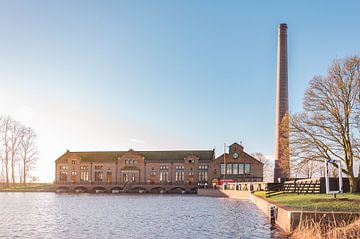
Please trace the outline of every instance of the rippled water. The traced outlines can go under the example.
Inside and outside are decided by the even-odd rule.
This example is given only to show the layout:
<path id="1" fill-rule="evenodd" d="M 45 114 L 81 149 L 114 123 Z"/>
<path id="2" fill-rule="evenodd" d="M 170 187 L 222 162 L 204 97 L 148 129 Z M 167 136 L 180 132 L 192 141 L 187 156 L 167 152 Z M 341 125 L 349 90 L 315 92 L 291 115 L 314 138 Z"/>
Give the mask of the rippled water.
<path id="1" fill-rule="evenodd" d="M 192 195 L 114 195 L 37 193 L 0 193 L 0 237 L 5 238 L 277 238 L 278 231 L 271 229 L 267 219 L 261 211 L 249 201 L 236 199 L 203 197 Z"/>

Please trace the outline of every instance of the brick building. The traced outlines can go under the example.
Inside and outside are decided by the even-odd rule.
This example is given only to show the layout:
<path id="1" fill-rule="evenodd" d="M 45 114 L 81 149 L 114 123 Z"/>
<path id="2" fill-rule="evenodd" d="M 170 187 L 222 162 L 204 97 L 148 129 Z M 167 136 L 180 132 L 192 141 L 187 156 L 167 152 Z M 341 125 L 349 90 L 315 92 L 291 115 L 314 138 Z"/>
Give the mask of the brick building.
<path id="1" fill-rule="evenodd" d="M 262 181 L 263 175 L 263 164 L 245 152 L 240 144 L 235 143 L 230 146 L 229 151 L 225 156 L 225 161 L 223 154 L 215 159 L 215 150 L 185 150 L 163 151 L 136 151 L 131 149 L 127 151 L 97 152 L 72 152 L 68 151 L 61 156 L 55 161 L 56 167 L 55 184 L 87 184 L 98 185 L 109 184 L 114 185 L 135 184 L 139 185 L 143 184 L 150 185 L 166 184 L 171 185 L 195 185 L 208 183 L 209 186 L 214 180 L 218 180 L 222 178 L 230 179 L 235 179 L 238 181 Z"/>

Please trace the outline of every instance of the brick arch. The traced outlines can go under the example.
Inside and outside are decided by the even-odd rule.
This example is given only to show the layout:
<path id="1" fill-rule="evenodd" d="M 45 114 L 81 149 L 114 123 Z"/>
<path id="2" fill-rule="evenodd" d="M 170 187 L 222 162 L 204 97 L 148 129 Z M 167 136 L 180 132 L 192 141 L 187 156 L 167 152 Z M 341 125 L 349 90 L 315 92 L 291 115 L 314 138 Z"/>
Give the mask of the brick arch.
<path id="1" fill-rule="evenodd" d="M 121 191 L 125 188 L 120 186 L 114 186 L 116 187 L 112 187 L 110 190 L 110 191 L 114 190 L 118 190 Z"/>
<path id="2" fill-rule="evenodd" d="M 140 194 L 141 191 L 146 192 L 147 191 L 146 188 L 145 188 L 141 186 L 139 186 L 132 188 L 132 191 L 135 192 L 139 192 Z"/>
<path id="3" fill-rule="evenodd" d="M 94 191 L 98 190 L 101 190 L 106 191 L 106 188 L 101 186 L 96 186 L 94 187 L 93 187 L 92 191 L 96 192 Z"/>
<path id="4" fill-rule="evenodd" d="M 90 190 L 86 187 L 84 186 L 78 186 L 74 188 L 74 190 L 75 192 L 80 190 L 80 191 L 84 192 L 88 192 Z"/>
<path id="5" fill-rule="evenodd" d="M 168 190 L 169 193 L 182 193 L 184 190 L 186 193 L 186 189 L 180 186 L 175 186 L 177 187 L 173 187 Z"/>
<path id="6" fill-rule="evenodd" d="M 166 189 L 164 187 L 156 186 L 157 187 L 152 187 L 149 191 L 149 192 L 156 193 L 160 193 L 161 190 L 166 192 Z"/>
<path id="7" fill-rule="evenodd" d="M 56 192 L 69 192 L 70 190 L 70 188 L 65 186 L 60 186 L 56 188 Z"/>

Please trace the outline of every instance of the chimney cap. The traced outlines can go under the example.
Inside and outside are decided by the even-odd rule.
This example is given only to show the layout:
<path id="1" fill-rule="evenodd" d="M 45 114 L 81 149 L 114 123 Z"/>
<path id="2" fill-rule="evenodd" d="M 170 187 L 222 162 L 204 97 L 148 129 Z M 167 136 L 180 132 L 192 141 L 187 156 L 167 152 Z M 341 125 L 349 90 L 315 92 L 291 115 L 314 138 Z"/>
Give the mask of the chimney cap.
<path id="1" fill-rule="evenodd" d="M 280 23 L 279 26 L 281 28 L 287 28 L 287 24 L 285 23 Z"/>

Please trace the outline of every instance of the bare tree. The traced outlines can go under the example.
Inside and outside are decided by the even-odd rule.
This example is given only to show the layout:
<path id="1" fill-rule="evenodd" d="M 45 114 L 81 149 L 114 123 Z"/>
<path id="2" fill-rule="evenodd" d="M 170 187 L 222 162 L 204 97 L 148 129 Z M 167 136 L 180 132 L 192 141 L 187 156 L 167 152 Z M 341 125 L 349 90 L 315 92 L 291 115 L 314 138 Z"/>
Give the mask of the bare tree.
<path id="1" fill-rule="evenodd" d="M 11 148 L 10 145 L 10 138 L 9 134 L 11 126 L 12 119 L 10 117 L 6 117 L 1 119 L 1 140 L 3 155 L 3 165 L 5 173 L 5 187 L 9 187 L 9 160 Z"/>
<path id="2" fill-rule="evenodd" d="M 303 160 L 305 161 L 292 162 L 292 166 L 293 174 L 298 178 L 311 178 L 323 176 L 324 172 L 324 163 L 313 160 Z"/>
<path id="3" fill-rule="evenodd" d="M 259 152 L 256 152 L 252 154 L 253 157 L 263 163 L 263 181 L 269 182 L 273 180 L 273 170 L 274 164 L 267 158 L 266 158 L 264 154 Z"/>
<path id="4" fill-rule="evenodd" d="M 10 144 L 10 151 L 11 171 L 11 180 L 14 187 L 15 183 L 15 169 L 17 156 L 19 152 L 20 148 L 21 138 L 23 137 L 24 129 L 23 131 L 23 126 L 18 123 L 17 121 L 13 120 L 11 120 L 9 135 L 10 134 L 9 140 Z"/>
<path id="5" fill-rule="evenodd" d="M 38 157 L 38 153 L 35 142 L 36 138 L 36 135 L 33 130 L 22 125 L 18 122 L 14 120 L 10 117 L 0 117 L 0 148 L 1 178 L 4 182 L 6 188 L 10 186 L 10 178 L 9 174 L 11 171 L 11 181 L 14 186 L 17 180 L 17 176 L 16 169 L 21 173 L 18 178 L 21 183 L 22 180 L 25 184 L 29 176 L 29 171 L 35 166 Z"/>
<path id="6" fill-rule="evenodd" d="M 23 128 L 23 133 L 20 142 L 20 156 L 22 164 L 22 171 L 21 169 L 23 183 L 26 184 L 29 172 L 36 164 L 38 157 L 38 151 L 36 145 L 36 135 L 32 128 Z"/>
<path id="7" fill-rule="evenodd" d="M 360 158 L 359 136 L 360 90 L 360 57 L 351 57 L 341 60 L 337 60 L 333 62 L 329 68 L 327 76 L 323 77 L 319 76 L 314 77 L 305 93 L 304 102 L 304 112 L 292 115 L 290 121 L 290 131 L 291 153 L 292 157 L 300 164 L 306 164 L 311 161 L 323 162 L 332 159 L 340 159 L 345 167 L 342 168 L 343 173 L 349 176 L 350 188 L 351 192 L 356 192 L 359 179 L 354 176 L 353 166 L 355 160 Z M 334 166 L 339 167 L 335 163 Z"/>

